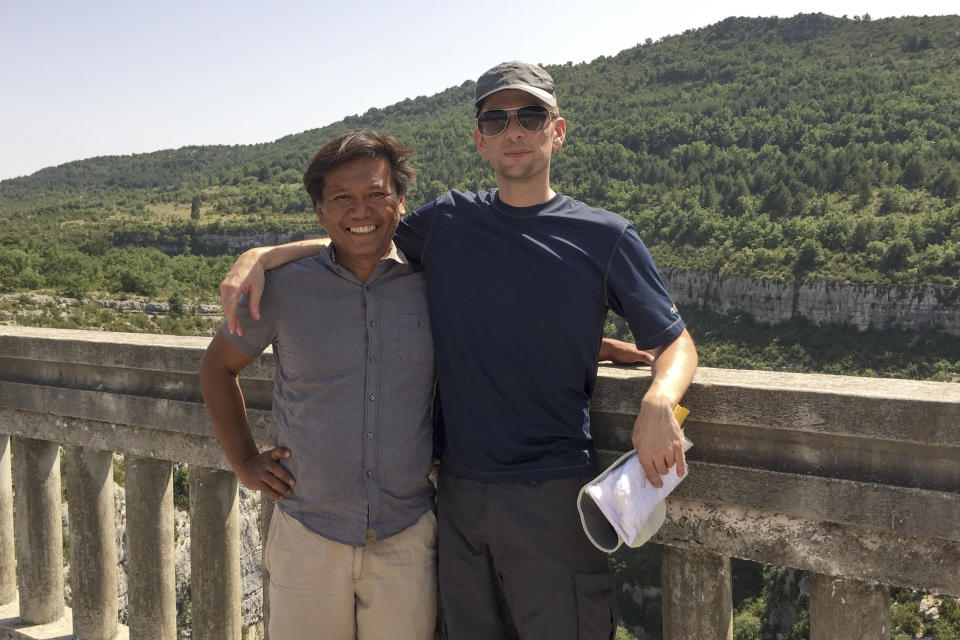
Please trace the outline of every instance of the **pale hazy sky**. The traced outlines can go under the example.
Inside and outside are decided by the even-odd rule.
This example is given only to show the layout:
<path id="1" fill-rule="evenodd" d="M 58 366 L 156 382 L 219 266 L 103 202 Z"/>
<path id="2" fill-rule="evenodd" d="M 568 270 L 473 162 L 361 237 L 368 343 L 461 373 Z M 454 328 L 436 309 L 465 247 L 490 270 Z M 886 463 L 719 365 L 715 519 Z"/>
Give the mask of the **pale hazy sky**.
<path id="1" fill-rule="evenodd" d="M 767 0 L 485 0 L 381 0 L 334 3 L 329 0 L 172 0 L 152 2 L 133 0 L 0 0 L 0 179 L 30 174 L 42 168 L 93 156 L 138 153 L 198 144 L 243 144 L 270 141 L 420 95 L 430 95 L 472 79 L 501 60 L 519 59 L 549 64 L 588 61 L 658 38 L 711 24 L 730 16 L 791 16 L 801 12 L 821 12 L 840 17 L 958 14 L 957 0 Z"/>

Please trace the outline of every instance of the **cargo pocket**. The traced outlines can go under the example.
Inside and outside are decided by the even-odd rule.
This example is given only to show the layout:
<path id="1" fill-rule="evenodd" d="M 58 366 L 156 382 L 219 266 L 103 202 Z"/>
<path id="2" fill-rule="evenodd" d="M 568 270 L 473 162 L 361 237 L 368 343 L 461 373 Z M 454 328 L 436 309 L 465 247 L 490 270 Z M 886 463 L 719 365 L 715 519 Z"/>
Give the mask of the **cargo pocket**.
<path id="1" fill-rule="evenodd" d="M 617 609 L 615 594 L 615 580 L 612 571 L 599 574 L 573 574 L 575 583 L 578 623 L 578 640 L 613 640 L 616 631 Z"/>

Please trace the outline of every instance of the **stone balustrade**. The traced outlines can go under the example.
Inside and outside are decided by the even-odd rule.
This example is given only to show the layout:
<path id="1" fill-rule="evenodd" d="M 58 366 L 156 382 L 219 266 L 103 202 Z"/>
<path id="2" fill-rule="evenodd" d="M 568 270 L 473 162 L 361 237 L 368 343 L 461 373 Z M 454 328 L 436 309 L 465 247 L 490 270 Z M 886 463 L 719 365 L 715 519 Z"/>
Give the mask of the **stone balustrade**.
<path id="1" fill-rule="evenodd" d="M 237 484 L 214 438 L 200 397 L 196 369 L 207 339 L 0 326 L 0 638 L 74 637 L 94 640 L 127 637 L 171 640 L 177 637 L 174 585 L 173 462 L 190 464 L 190 523 L 193 638 L 238 640 L 242 634 Z M 873 640 L 890 637 L 889 586 L 902 586 L 960 596 L 960 385 L 955 384 L 701 368 L 684 402 L 691 410 L 685 430 L 695 445 L 688 455 L 690 474 L 668 501 L 667 521 L 654 540 L 662 545 L 664 640 L 732 639 L 731 557 L 810 571 L 811 640 Z M 650 376 L 644 369 L 603 367 L 592 406 L 596 440 L 605 460 L 628 448 L 633 419 Z M 129 623 L 117 624 L 117 547 L 111 462 L 114 451 L 125 457 Z M 271 442 L 272 360 L 264 355 L 244 371 L 243 388 L 256 441 Z M 65 607 L 60 447 L 65 461 L 72 607 Z"/>

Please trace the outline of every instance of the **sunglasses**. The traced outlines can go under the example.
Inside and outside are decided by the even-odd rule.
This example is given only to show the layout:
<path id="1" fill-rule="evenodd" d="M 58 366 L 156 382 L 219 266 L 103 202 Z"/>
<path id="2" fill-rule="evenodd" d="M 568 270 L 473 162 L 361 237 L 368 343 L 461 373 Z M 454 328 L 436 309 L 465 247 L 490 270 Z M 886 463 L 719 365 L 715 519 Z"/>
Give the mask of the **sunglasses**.
<path id="1" fill-rule="evenodd" d="M 526 131 L 535 132 L 545 130 L 555 115 L 545 107 L 536 105 L 505 109 L 493 109 L 482 112 L 477 118 L 477 128 L 481 135 L 491 137 L 503 133 L 509 126 L 510 113 L 514 114 L 519 126 Z"/>

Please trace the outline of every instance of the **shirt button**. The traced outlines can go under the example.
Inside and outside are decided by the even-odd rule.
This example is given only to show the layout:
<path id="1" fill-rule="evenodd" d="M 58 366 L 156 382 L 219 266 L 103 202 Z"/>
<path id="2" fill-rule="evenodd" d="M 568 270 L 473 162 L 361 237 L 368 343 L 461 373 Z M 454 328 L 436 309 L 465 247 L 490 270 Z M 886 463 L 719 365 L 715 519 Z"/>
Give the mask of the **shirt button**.
<path id="1" fill-rule="evenodd" d="M 374 437 L 372 433 L 368 433 L 367 436 L 368 439 L 373 439 L 373 437 Z"/>
<path id="2" fill-rule="evenodd" d="M 365 473 L 366 477 L 371 478 L 372 476 L 372 471 L 368 470 Z"/>
<path id="3" fill-rule="evenodd" d="M 375 397 L 375 395 L 374 394 L 370 394 L 368 399 L 371 401 L 374 401 Z"/>
<path id="4" fill-rule="evenodd" d="M 368 361 L 372 364 L 376 363 L 376 358 L 375 356 L 371 356 Z"/>
<path id="5" fill-rule="evenodd" d="M 369 323 L 370 328 L 371 327 L 375 327 L 376 326 L 376 322 L 375 320 L 371 320 Z"/>

